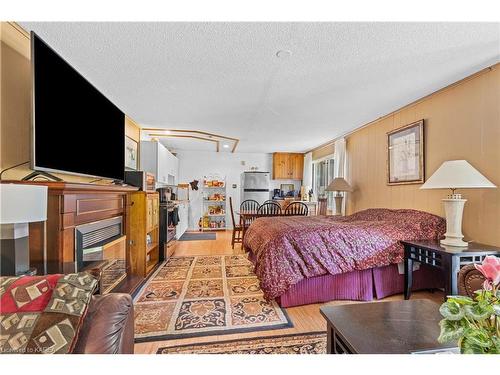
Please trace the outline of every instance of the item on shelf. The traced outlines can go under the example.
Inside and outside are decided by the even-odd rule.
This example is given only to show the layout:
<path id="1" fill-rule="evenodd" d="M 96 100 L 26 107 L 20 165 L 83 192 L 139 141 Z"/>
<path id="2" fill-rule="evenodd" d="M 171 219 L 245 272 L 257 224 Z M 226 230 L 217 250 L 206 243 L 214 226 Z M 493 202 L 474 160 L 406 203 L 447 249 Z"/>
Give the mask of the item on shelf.
<path id="1" fill-rule="evenodd" d="M 225 208 L 224 210 L 223 206 L 217 205 L 215 206 L 208 206 L 208 214 L 211 215 L 221 215 L 225 214 Z"/>
<path id="2" fill-rule="evenodd" d="M 205 180 L 204 183 L 204 187 L 213 188 L 221 188 L 225 187 L 225 183 L 223 181 L 211 180 Z"/>
<path id="3" fill-rule="evenodd" d="M 311 201 L 314 201 L 313 192 L 314 194 L 313 189 L 309 189 L 308 194 Z"/>
<path id="4" fill-rule="evenodd" d="M 125 183 L 133 186 L 138 187 L 143 191 L 155 191 L 155 175 L 153 174 L 142 171 L 125 171 L 125 177 L 124 181 Z"/>
<path id="5" fill-rule="evenodd" d="M 223 188 L 225 187 L 225 183 L 224 178 L 217 174 L 212 174 L 214 175 L 204 176 L 203 179 L 203 186 L 206 188 Z"/>
<path id="6" fill-rule="evenodd" d="M 203 218 L 203 228 L 209 228 L 210 226 L 210 220 L 208 216 L 206 214 Z"/>
<path id="7" fill-rule="evenodd" d="M 225 194 L 218 193 L 214 193 L 207 196 L 206 200 L 211 201 L 225 201 Z"/>
<path id="8" fill-rule="evenodd" d="M 198 180 L 194 180 L 189 183 L 191 187 L 191 188 L 193 191 L 197 191 L 198 189 L 198 185 L 199 181 Z"/>

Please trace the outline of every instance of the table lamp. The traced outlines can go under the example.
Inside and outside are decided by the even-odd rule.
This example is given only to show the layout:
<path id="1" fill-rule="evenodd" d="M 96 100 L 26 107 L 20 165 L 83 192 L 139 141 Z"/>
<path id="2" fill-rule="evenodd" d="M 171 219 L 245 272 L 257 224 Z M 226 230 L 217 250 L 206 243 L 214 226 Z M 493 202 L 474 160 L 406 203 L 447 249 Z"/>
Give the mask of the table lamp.
<path id="1" fill-rule="evenodd" d="M 334 196 L 335 204 L 335 211 L 334 215 L 342 215 L 342 206 L 343 196 L 340 192 L 349 192 L 353 191 L 352 187 L 349 184 L 344 178 L 340 177 L 333 179 L 325 190 L 328 191 L 334 191 L 338 193 Z"/>
<path id="2" fill-rule="evenodd" d="M 47 186 L 41 186 L 18 184 L 0 184 L 0 225 L 1 229 L 0 246 L 0 274 L 3 276 L 9 276 L 26 274 L 30 273 L 29 260 L 29 227 L 28 223 L 32 222 L 45 221 L 47 217 Z"/>
<path id="3" fill-rule="evenodd" d="M 465 160 L 454 160 L 450 161 L 445 161 L 419 189 L 451 189 L 451 194 L 443 200 L 446 217 L 446 229 L 445 238 L 440 241 L 442 245 L 465 247 L 469 244 L 462 240 L 462 220 L 464 205 L 467 200 L 462 198 L 461 194 L 455 193 L 455 189 L 476 188 L 493 188 L 497 187 Z"/>

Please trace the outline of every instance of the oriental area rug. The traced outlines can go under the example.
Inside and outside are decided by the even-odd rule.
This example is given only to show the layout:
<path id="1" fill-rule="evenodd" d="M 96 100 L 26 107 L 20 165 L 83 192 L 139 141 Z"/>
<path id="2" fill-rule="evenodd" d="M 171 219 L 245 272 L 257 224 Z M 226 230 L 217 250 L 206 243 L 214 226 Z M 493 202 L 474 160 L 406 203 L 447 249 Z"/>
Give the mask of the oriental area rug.
<path id="1" fill-rule="evenodd" d="M 251 262 L 244 255 L 233 255 L 231 256 L 207 256 L 173 257 L 159 267 L 134 299 L 135 321 L 135 342 L 142 342 L 184 338 L 286 328 L 293 326 L 285 311 L 273 301 L 266 301 L 261 290 Z"/>
<path id="2" fill-rule="evenodd" d="M 325 332 L 312 332 L 310 333 L 285 335 L 233 340 L 218 342 L 214 342 L 158 348 L 157 354 L 326 354 L 327 337 Z"/>

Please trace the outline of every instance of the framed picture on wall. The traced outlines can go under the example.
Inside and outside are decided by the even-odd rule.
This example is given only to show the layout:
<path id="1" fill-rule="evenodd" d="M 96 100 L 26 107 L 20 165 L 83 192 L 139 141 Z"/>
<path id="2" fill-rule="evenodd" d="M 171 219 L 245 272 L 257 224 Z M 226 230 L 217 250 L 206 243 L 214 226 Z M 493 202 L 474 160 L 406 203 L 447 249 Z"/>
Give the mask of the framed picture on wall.
<path id="1" fill-rule="evenodd" d="M 387 133 L 387 163 L 388 185 L 411 184 L 420 183 L 424 183 L 424 167 L 425 163 L 424 156 L 424 120 L 420 120 Z"/>
<path id="2" fill-rule="evenodd" d="M 127 136 L 125 138 L 125 168 L 129 170 L 137 170 L 138 166 L 137 149 L 138 151 L 138 142 L 137 142 Z"/>

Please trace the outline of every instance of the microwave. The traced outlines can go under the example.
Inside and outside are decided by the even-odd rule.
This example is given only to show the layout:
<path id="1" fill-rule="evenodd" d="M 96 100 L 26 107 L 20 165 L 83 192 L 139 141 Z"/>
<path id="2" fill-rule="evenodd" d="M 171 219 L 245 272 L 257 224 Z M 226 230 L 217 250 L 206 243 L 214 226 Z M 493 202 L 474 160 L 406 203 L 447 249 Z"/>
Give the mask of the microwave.
<path id="1" fill-rule="evenodd" d="M 143 191 L 148 191 L 155 192 L 155 176 L 150 173 L 142 171 L 125 171 L 125 177 L 124 181 L 126 184 L 134 186 L 139 188 Z"/>

